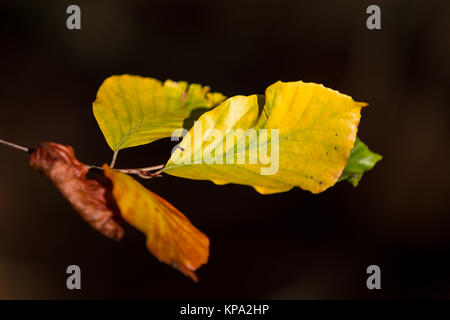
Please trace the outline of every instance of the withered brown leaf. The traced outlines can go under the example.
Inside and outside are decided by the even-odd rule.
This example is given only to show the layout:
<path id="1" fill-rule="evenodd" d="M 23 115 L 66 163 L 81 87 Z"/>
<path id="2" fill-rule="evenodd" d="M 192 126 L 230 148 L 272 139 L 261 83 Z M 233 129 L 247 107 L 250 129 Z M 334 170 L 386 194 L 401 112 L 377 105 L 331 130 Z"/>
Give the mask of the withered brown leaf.
<path id="1" fill-rule="evenodd" d="M 119 240 L 123 237 L 124 231 L 119 223 L 121 220 L 119 209 L 112 195 L 112 184 L 110 180 L 102 175 L 92 178 L 88 178 L 89 167 L 77 160 L 72 147 L 52 142 L 46 142 L 40 144 L 31 155 L 29 165 L 32 168 L 40 172 L 45 176 L 49 178 L 62 194 L 72 205 L 82 218 L 87 222 L 95 229 L 105 236 L 115 240 Z"/>

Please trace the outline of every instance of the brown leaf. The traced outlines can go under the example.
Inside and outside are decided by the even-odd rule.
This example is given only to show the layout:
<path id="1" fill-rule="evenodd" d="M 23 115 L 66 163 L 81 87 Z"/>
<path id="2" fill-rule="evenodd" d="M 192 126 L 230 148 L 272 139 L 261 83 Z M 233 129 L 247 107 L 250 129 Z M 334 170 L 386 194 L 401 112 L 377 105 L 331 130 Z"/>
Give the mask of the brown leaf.
<path id="1" fill-rule="evenodd" d="M 120 212 L 112 195 L 112 184 L 110 180 L 103 176 L 99 176 L 91 179 L 87 177 L 89 170 L 88 166 L 78 161 L 75 157 L 73 148 L 52 142 L 41 143 L 32 154 L 30 159 L 29 166 L 49 178 L 85 221 L 89 223 L 92 227 L 104 235 L 115 240 L 120 240 L 124 233 L 123 229 L 119 223 L 121 221 Z"/>

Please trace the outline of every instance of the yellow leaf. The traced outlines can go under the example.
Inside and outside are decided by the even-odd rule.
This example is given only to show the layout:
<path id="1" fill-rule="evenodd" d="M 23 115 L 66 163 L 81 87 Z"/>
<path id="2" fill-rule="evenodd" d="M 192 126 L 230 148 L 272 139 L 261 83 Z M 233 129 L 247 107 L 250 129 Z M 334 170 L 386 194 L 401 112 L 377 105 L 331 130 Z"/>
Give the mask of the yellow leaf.
<path id="1" fill-rule="evenodd" d="M 360 117 L 360 110 L 367 104 L 354 101 L 351 97 L 314 83 L 298 82 L 278 82 L 268 87 L 265 95 L 237 96 L 230 98 L 214 109 L 203 114 L 185 137 L 166 165 L 164 172 L 173 175 L 192 179 L 211 180 L 217 184 L 234 183 L 253 186 L 257 191 L 264 194 L 287 191 L 296 186 L 314 193 L 322 192 L 337 182 L 348 160 L 349 155 L 355 141 Z"/>
<path id="2" fill-rule="evenodd" d="M 126 148 L 146 144 L 161 138 L 170 137 L 174 130 L 182 127 L 192 117 L 196 118 L 203 112 L 217 105 L 225 99 L 221 93 L 209 93 L 210 88 L 195 84 L 189 84 L 185 82 L 176 82 L 168 80 L 163 83 L 155 79 L 129 75 L 120 75 L 107 78 L 99 89 L 93 108 L 94 115 L 107 142 L 113 151 L 117 151 Z"/>
<path id="3" fill-rule="evenodd" d="M 147 247 L 152 254 L 157 257 L 160 261 L 170 265 L 197 282 L 198 279 L 194 272 L 197 269 L 202 265 L 207 263 L 209 254 L 209 241 L 208 237 L 194 227 L 186 217 L 168 202 L 144 187 L 131 177 L 118 171 L 111 169 L 106 163 L 103 167 L 105 174 L 113 183 L 113 195 L 121 212 L 123 219 L 142 232 L 147 236 Z"/>

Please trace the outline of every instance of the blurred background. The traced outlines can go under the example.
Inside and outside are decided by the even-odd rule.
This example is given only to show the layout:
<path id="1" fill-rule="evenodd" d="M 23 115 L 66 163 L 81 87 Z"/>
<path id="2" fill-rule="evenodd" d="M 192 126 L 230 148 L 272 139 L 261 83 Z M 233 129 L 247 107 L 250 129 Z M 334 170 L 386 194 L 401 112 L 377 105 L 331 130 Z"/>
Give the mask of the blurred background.
<path id="1" fill-rule="evenodd" d="M 144 235 L 128 226 L 123 240 L 119 244 L 101 236 L 86 224 L 48 181 L 27 167 L 28 155 L 0 146 L 0 299 L 207 299 L 222 298 L 317 299 L 450 298 L 450 221 L 449 176 L 450 1 L 324 1 L 210 1 L 78 1 L 1 1 L 0 9 L 0 138 L 33 147 L 42 141 L 53 141 L 74 146 L 78 158 L 85 163 L 100 165 L 110 161 L 112 155 L 93 117 L 92 106 L 98 88 L 109 75 L 128 73 L 157 78 L 201 83 L 227 95 L 263 93 L 267 86 L 279 80 L 317 82 L 350 95 L 356 100 L 371 103 L 363 112 L 358 135 L 385 159 L 364 177 L 358 189 L 344 182 L 316 196 L 297 188 L 287 193 L 264 196 L 245 186 L 217 186 L 210 182 L 192 181 L 169 176 L 141 183 L 172 203 L 211 239 L 210 262 L 198 271 L 200 283 L 196 284 L 171 268 L 158 262 L 145 248 Z M 117 166 L 124 168 L 162 164 L 168 159 L 173 142 L 162 140 L 147 146 L 120 151 Z M 80 265 L 82 272 L 82 290 L 69 291 L 66 287 L 66 267 L 72 264 Z M 66 28 L 66 7 L 76 3 L 81 9 L 81 31 L 71 31 Z M 381 6 L 381 30 L 368 30 L 366 9 L 371 3 Z M 366 269 L 371 263 L 381 267 L 381 290 L 368 290 Z"/>

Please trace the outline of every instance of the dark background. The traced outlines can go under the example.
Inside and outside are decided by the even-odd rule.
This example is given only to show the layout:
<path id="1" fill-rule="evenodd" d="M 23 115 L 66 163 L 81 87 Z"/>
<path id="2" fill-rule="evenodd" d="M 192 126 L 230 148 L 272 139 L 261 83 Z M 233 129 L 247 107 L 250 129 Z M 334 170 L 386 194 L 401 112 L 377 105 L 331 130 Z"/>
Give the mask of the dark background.
<path id="1" fill-rule="evenodd" d="M 109 75 L 126 73 L 206 84 L 227 95 L 262 93 L 272 82 L 301 80 L 320 83 L 371 104 L 364 110 L 358 135 L 385 158 L 364 178 L 357 189 L 343 182 L 317 196 L 298 189 L 282 194 L 264 196 L 245 186 L 217 186 L 210 182 L 191 181 L 170 176 L 143 182 L 145 186 L 167 199 L 189 217 L 211 240 L 210 262 L 199 270 L 200 283 L 196 284 L 157 260 L 147 252 L 143 235 L 129 226 L 121 243 L 114 243 L 90 229 L 50 183 L 27 167 L 28 156 L 0 145 L 0 298 L 36 299 L 41 298 L 145 298 L 275 298 L 296 299 L 397 298 L 450 298 L 449 112 L 450 56 L 450 2 L 446 1 L 194 1 L 2 1 L 0 9 L 0 137 L 30 147 L 42 141 L 54 141 L 74 146 L 78 159 L 90 164 L 109 163 L 112 155 L 93 117 L 92 106 L 98 87 Z M 117 167 L 136 167 L 165 163 L 173 144 L 164 139 L 147 146 L 124 150 L 119 155 Z M 80 5 L 82 14 L 82 30 L 70 32 L 66 27 L 66 7 L 71 4 Z M 66 290 L 66 266 L 78 264 L 82 271 L 82 291 Z M 371 4 L 380 5 L 382 14 L 382 30 L 371 31 L 366 28 L 366 7 Z M 369 291 L 366 287 L 366 267 L 372 264 L 381 266 L 382 290 Z"/>

